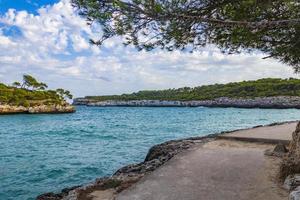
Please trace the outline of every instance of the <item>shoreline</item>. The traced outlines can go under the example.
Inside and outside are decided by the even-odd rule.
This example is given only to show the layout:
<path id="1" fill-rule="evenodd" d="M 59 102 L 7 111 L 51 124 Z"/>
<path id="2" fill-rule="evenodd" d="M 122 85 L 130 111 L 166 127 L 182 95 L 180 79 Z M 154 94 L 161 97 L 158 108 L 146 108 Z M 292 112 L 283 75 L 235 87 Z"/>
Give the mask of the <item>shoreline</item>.
<path id="1" fill-rule="evenodd" d="M 167 141 L 160 144 L 155 145 L 150 148 L 143 162 L 138 163 L 134 164 L 130 164 L 119 169 L 109 177 L 104 177 L 98 178 L 93 182 L 89 184 L 70 187 L 62 190 L 58 193 L 54 193 L 52 192 L 39 195 L 36 199 L 39 200 L 60 200 L 64 199 L 73 200 L 80 200 L 87 199 L 89 194 L 93 191 L 98 190 L 104 191 L 112 189 L 119 193 L 128 188 L 132 185 L 137 182 L 143 177 L 148 174 L 154 171 L 166 163 L 170 160 L 176 155 L 185 151 L 196 145 L 203 145 L 218 139 L 218 137 L 226 134 L 241 131 L 250 130 L 262 127 L 271 127 L 288 124 L 294 123 L 299 121 L 286 121 L 284 122 L 276 122 L 271 124 L 254 126 L 249 128 L 233 130 L 234 131 L 225 131 L 218 133 L 210 134 L 205 136 L 193 137 Z"/>
<path id="2" fill-rule="evenodd" d="M 43 105 L 27 107 L 21 106 L 1 105 L 0 103 L 0 116 L 2 115 L 6 115 L 25 114 L 64 114 L 77 112 L 74 106 L 68 104 L 64 105 Z"/>
<path id="3" fill-rule="evenodd" d="M 83 105 L 93 107 L 207 107 L 226 108 L 230 107 L 237 108 L 251 108 L 274 109 L 284 109 L 293 108 L 300 109 L 300 97 L 292 96 L 277 96 L 275 97 L 267 97 L 245 98 L 234 98 L 222 97 L 210 100 L 154 100 L 156 99 L 150 100 L 105 100 L 101 101 L 93 99 L 85 98 L 75 98 L 73 104 L 74 105 Z"/>

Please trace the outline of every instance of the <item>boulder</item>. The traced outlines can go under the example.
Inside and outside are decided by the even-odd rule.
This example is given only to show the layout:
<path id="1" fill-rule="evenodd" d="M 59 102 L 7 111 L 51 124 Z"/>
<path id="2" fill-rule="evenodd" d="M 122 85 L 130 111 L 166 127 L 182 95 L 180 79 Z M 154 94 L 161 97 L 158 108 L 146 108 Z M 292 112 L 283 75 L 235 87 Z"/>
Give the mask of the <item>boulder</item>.
<path id="1" fill-rule="evenodd" d="M 277 145 L 276 145 L 273 151 L 273 152 L 281 154 L 287 153 L 288 151 L 285 145 L 281 143 Z"/>
<path id="2" fill-rule="evenodd" d="M 292 137 L 292 141 L 290 142 L 288 155 L 284 158 L 281 164 L 280 169 L 280 178 L 283 180 L 290 175 L 294 175 L 295 174 L 300 173 L 300 121 L 297 125 L 296 130 L 293 132 Z"/>
<path id="3" fill-rule="evenodd" d="M 285 179 L 284 184 L 284 188 L 290 191 L 291 191 L 298 187 L 299 185 L 300 187 L 300 174 L 293 174 L 295 175 L 290 175 Z"/>
<path id="4" fill-rule="evenodd" d="M 292 191 L 289 195 L 289 200 L 300 200 L 300 187 L 297 187 L 296 189 Z"/>

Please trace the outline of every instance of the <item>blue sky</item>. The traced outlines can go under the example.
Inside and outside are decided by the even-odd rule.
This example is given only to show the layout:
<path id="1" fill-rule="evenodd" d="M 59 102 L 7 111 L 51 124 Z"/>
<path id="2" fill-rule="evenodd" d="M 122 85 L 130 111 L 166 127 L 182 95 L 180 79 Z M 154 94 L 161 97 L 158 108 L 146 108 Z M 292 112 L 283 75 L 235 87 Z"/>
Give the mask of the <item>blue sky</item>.
<path id="1" fill-rule="evenodd" d="M 24 10 L 25 10 L 31 13 L 37 14 L 37 9 L 43 6 L 50 5 L 58 2 L 58 0 L 0 0 L 0 13 L 2 14 L 6 12 L 7 12 L 8 9 L 13 8 L 19 11 Z"/>
<path id="2" fill-rule="evenodd" d="M 115 38 L 107 41 L 101 49 L 88 43 L 89 38 L 98 38 L 101 31 L 86 25 L 86 21 L 77 15 L 69 0 L 0 0 L 0 81 L 8 84 L 21 79 L 23 74 L 30 74 L 47 83 L 52 88 L 62 87 L 68 89 L 76 96 L 112 94 L 118 94 L 137 91 L 144 89 L 153 89 L 174 88 L 188 86 L 197 86 L 205 84 L 218 83 L 246 80 L 252 80 L 267 77 L 297 77 L 293 73 L 291 68 L 271 59 L 261 59 L 265 56 L 259 53 L 253 54 L 245 54 L 225 56 L 219 50 L 212 46 L 206 47 L 201 51 L 190 54 L 178 51 L 172 52 L 166 52 L 157 50 L 152 52 L 139 52 L 131 47 L 125 48 L 121 43 L 122 38 Z"/>

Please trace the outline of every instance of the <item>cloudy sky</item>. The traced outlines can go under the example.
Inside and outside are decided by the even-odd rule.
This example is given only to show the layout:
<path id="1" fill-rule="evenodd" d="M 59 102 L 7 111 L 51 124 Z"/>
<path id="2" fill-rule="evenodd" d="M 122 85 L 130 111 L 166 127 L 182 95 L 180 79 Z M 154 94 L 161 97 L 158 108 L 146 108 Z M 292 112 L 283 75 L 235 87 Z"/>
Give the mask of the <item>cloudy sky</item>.
<path id="1" fill-rule="evenodd" d="M 112 94 L 121 94 L 146 89 L 176 88 L 186 86 L 195 86 L 214 83 L 222 83 L 245 80 L 252 80 L 267 77 L 298 77 L 292 73 L 291 68 L 271 59 L 262 60 L 263 54 L 223 56 L 216 48 L 208 47 L 199 52 L 192 53 L 155 51 L 151 52 L 138 52 L 133 48 L 121 46 L 120 38 L 107 41 L 101 48 L 89 45 L 88 39 L 99 37 L 99 29 L 93 29 L 86 25 L 85 20 L 76 15 L 68 0 L 0 0 L 0 82 L 10 83 L 16 80 L 20 80 L 23 74 L 30 74 L 35 76 L 40 80 L 47 83 L 52 88 L 62 87 L 70 90 L 76 96 Z"/>

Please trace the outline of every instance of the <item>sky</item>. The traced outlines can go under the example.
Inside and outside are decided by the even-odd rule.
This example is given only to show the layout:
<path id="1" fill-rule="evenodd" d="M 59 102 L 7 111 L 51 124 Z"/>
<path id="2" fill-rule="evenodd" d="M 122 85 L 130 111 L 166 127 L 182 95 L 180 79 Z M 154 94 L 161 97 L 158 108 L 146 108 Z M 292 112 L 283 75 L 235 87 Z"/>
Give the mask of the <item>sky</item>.
<path id="1" fill-rule="evenodd" d="M 101 32 L 100 28 L 89 27 L 84 19 L 77 15 L 69 0 L 0 0 L 0 81 L 9 84 L 15 81 L 21 81 L 23 74 L 30 74 L 48 84 L 50 88 L 64 88 L 70 90 L 76 97 L 90 95 L 104 95 L 128 93 L 143 90 L 174 88 L 187 86 L 192 87 L 206 84 L 223 83 L 271 77 L 282 78 L 294 77 L 299 78 L 290 67 L 271 59 L 261 59 L 266 56 L 261 53 L 233 55 L 223 55 L 219 50 L 212 46 L 206 47 L 200 51 L 191 53 L 177 51 L 169 52 L 158 50 L 150 52 L 138 51 L 132 47 L 124 47 L 121 42 L 122 38 L 109 39 L 102 47 L 93 46 L 88 43 L 90 38 L 98 38 Z"/>

